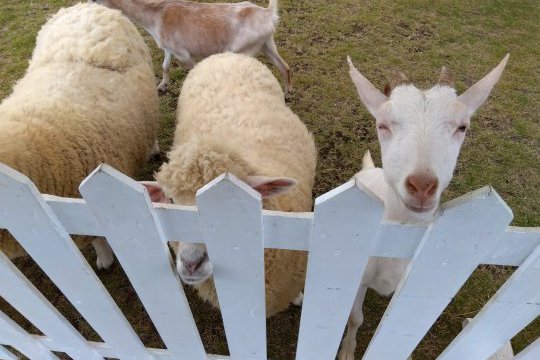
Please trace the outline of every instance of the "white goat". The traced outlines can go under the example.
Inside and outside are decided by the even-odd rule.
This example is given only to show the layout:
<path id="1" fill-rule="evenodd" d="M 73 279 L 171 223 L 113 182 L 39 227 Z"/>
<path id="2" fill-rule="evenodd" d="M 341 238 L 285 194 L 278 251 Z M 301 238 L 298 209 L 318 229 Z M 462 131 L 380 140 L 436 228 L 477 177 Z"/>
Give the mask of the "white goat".
<path id="1" fill-rule="evenodd" d="M 508 60 L 507 54 L 500 64 L 485 77 L 458 97 L 447 69 L 443 67 L 438 84 L 429 90 L 420 90 L 410 84 L 402 73 L 385 88 L 386 95 L 377 90 L 354 66 L 349 58 L 350 75 L 364 104 L 376 120 L 378 136 L 381 147 L 383 169 L 375 168 L 368 151 L 364 157 L 362 170 L 354 176 L 360 182 L 382 198 L 385 203 L 384 219 L 388 220 L 418 224 L 427 224 L 431 222 L 441 196 L 451 180 L 461 146 L 472 115 L 485 100 L 500 77 Z M 369 261 L 349 318 L 346 336 L 343 340 L 338 360 L 353 360 L 356 346 L 356 333 L 363 320 L 362 306 L 368 286 L 382 295 L 387 296 L 394 292 L 405 271 L 408 261 L 403 259 L 373 257 Z"/>
<path id="2" fill-rule="evenodd" d="M 214 54 L 226 52 L 240 53 L 253 56 L 262 51 L 281 72 L 285 83 L 285 97 L 288 98 L 292 88 L 289 67 L 279 55 L 273 36 L 279 18 L 278 13 L 277 0 L 270 0 L 268 8 L 263 8 L 247 1 L 239 3 L 200 3 L 178 0 L 88 0 L 113 8 L 119 9 L 128 17 L 139 24 L 149 32 L 159 46 L 165 53 L 163 64 L 163 78 L 157 89 L 165 92 L 169 79 L 169 72 L 171 61 L 173 56 L 190 68 L 195 64 L 194 59 L 202 59 Z"/>

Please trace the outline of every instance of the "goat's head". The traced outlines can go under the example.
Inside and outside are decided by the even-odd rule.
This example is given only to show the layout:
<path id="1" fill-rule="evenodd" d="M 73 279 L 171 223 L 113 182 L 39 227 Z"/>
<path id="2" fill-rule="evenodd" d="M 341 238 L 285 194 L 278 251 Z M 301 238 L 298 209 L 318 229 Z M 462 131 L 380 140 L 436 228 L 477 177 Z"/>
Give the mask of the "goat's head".
<path id="1" fill-rule="evenodd" d="M 183 282 L 190 285 L 195 285 L 201 283 L 213 275 L 213 268 L 207 254 L 206 246 L 202 244 L 185 242 L 172 245 L 177 257 L 177 270 Z M 282 177 L 248 176 L 244 181 L 254 189 L 261 194 L 263 199 L 268 198 L 287 193 L 293 189 L 297 182 L 294 179 Z M 166 196 L 161 186 L 156 182 L 142 182 L 147 189 L 152 202 L 173 203 L 183 205 L 195 205 L 195 194 L 193 191 L 183 194 L 179 194 L 173 199 Z"/>
<path id="2" fill-rule="evenodd" d="M 445 190 L 451 180 L 461 146 L 472 115 L 487 98 L 492 88 L 498 81 L 510 55 L 506 55 L 502 62 L 486 76 L 458 97 L 448 70 L 443 67 L 438 84 L 428 90 L 421 90 L 410 84 L 405 76 L 400 74 L 388 84 L 384 94 L 374 87 L 354 66 L 349 58 L 350 75 L 361 99 L 369 111 L 376 118 L 377 131 L 381 148 L 384 176 L 391 189 L 397 194 L 406 207 L 415 212 L 423 212 L 432 210 L 438 205 L 441 193 Z"/>

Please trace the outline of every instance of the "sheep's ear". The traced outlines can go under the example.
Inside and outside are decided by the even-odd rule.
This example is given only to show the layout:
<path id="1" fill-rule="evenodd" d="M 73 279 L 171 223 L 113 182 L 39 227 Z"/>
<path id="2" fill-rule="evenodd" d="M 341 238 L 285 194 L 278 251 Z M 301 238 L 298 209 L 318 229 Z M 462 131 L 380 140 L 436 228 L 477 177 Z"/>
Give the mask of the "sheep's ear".
<path id="1" fill-rule="evenodd" d="M 157 182 L 153 181 L 144 181 L 139 183 L 145 186 L 148 192 L 152 202 L 163 203 L 172 203 L 172 200 L 166 196 L 161 187 Z"/>
<path id="2" fill-rule="evenodd" d="M 507 54 L 503 59 L 500 64 L 487 75 L 471 87 L 464 93 L 458 97 L 458 100 L 466 106 L 470 114 L 474 113 L 487 98 L 495 84 L 497 83 L 506 65 L 510 54 Z"/>
<path id="3" fill-rule="evenodd" d="M 352 80 L 354 84 L 361 99 L 366 106 L 369 112 L 376 118 L 377 111 L 382 104 L 388 100 L 388 97 L 381 92 L 368 80 L 355 68 L 349 56 L 347 56 L 347 60 L 349 65 L 349 73 Z"/>
<path id="4" fill-rule="evenodd" d="M 297 184 L 296 180 L 290 178 L 280 177 L 251 176 L 250 175 L 247 179 L 246 183 L 262 195 L 263 198 L 267 198 L 286 193 L 290 191 Z"/>

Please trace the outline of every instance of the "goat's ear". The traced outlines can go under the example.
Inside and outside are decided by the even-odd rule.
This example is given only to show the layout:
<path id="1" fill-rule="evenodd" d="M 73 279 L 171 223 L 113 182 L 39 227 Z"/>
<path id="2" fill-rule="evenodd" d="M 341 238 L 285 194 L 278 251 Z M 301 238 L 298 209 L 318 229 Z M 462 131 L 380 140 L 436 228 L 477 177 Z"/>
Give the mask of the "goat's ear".
<path id="1" fill-rule="evenodd" d="M 507 54 L 496 68 L 495 68 L 487 75 L 458 97 L 458 100 L 466 106 L 470 114 L 474 113 L 487 98 L 495 84 L 497 83 L 506 65 L 510 54 Z"/>
<path id="2" fill-rule="evenodd" d="M 349 73 L 352 80 L 357 89 L 358 94 L 370 113 L 375 117 L 379 108 L 382 104 L 388 100 L 388 97 L 381 92 L 368 80 L 355 68 L 349 56 L 347 56 L 347 60 L 349 65 Z"/>
<path id="3" fill-rule="evenodd" d="M 245 182 L 262 195 L 263 198 L 267 198 L 286 193 L 292 190 L 292 189 L 297 183 L 297 181 L 293 179 L 284 177 L 277 177 L 255 176 L 249 176 Z"/>
<path id="4" fill-rule="evenodd" d="M 145 186 L 148 192 L 152 202 L 165 203 L 172 203 L 172 200 L 166 196 L 161 187 L 157 182 L 153 181 L 142 181 L 141 184 Z"/>

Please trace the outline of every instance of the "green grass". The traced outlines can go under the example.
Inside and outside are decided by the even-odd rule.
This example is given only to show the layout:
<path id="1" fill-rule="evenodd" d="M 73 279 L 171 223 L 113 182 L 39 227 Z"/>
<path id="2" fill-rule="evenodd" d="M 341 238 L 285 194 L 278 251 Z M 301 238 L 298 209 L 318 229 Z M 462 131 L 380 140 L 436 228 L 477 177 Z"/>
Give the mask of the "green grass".
<path id="1" fill-rule="evenodd" d="M 441 66 L 449 66 L 455 76 L 457 89 L 461 92 L 485 75 L 510 51 L 511 57 L 503 76 L 488 100 L 472 119 L 472 126 L 462 150 L 454 179 L 444 197 L 450 199 L 488 184 L 492 185 L 514 211 L 514 226 L 540 226 L 540 125 L 538 119 L 540 100 L 540 49 L 540 3 L 534 0 L 482 1 L 432 1 L 282 0 L 280 4 L 281 20 L 276 39 L 281 56 L 291 65 L 295 90 L 290 106 L 314 133 L 319 155 L 315 192 L 315 197 L 348 180 L 359 168 L 363 153 L 370 148 L 378 163 L 379 152 L 373 120 L 358 99 L 348 75 L 345 58 L 348 53 L 359 69 L 380 89 L 394 70 L 401 70 L 420 87 L 428 87 L 434 84 Z M 23 76 L 39 27 L 60 7 L 74 1 L 25 1 L 5 0 L 0 3 L 0 99 L 8 96 L 15 81 Z M 434 359 L 460 330 L 463 317 L 473 317 L 512 272 L 510 268 L 482 266 L 478 269 L 457 295 L 417 349 L 413 359 Z M 117 265 L 112 274 L 99 274 L 147 345 L 160 347 L 161 343 L 121 270 Z M 299 309 L 292 308 L 268 321 L 269 341 L 269 357 L 275 359 L 293 359 L 299 319 Z M 214 353 L 227 353 L 219 312 L 200 301 L 190 292 L 190 301 L 207 350 Z M 158 137 L 165 153 L 172 143 L 176 102 L 186 69 L 178 65 L 173 71 L 169 92 L 161 96 L 161 124 Z M 42 276 L 28 259 L 17 263 L 26 273 L 88 338 L 96 339 L 96 335 L 79 316 Z M 388 301 L 369 291 L 365 307 L 366 321 L 359 332 L 358 357 L 367 346 Z M 515 350 L 520 350 L 540 335 L 540 321 L 536 320 L 514 339 Z M 156 76 L 160 79 L 162 55 L 149 36 L 144 34 L 153 54 Z M 143 171 L 141 178 L 149 179 L 160 163 L 153 162 Z"/>

